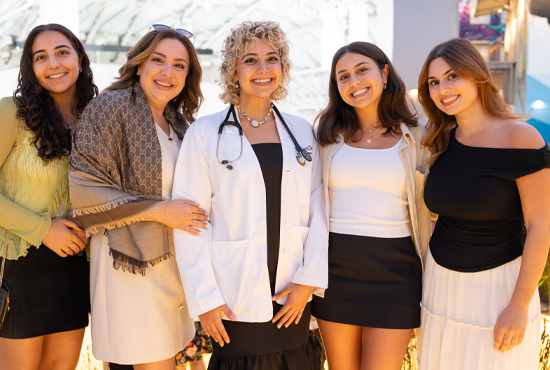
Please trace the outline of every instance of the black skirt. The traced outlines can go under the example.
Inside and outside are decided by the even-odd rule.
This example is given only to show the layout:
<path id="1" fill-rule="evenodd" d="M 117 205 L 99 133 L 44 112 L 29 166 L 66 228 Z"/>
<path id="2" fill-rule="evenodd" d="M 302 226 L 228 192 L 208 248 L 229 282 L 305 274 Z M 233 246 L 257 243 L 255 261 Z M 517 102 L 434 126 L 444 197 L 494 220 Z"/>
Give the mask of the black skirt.
<path id="1" fill-rule="evenodd" d="M 329 280 L 324 299 L 314 296 L 312 314 L 322 320 L 356 326 L 395 329 L 408 329 L 420 327 L 420 304 L 422 296 L 422 267 L 411 237 L 393 238 L 381 238 L 329 233 Z"/>
<path id="2" fill-rule="evenodd" d="M 4 326 L 0 331 L 0 337 L 12 339 L 23 339 L 85 328 L 88 324 L 90 308 L 89 265 L 85 252 L 80 256 L 61 257 L 42 244 L 39 248 L 31 247 L 25 257 L 21 257 L 17 260 L 6 260 L 4 280 L 10 288 L 10 308 L 5 317 Z"/>
<path id="3" fill-rule="evenodd" d="M 224 325 L 231 342 L 221 347 L 217 342 L 213 341 L 213 353 L 209 363 L 208 370 L 321 370 L 320 362 L 312 340 L 309 335 L 309 325 L 311 314 L 311 302 L 306 305 L 301 320 L 297 325 L 293 323 L 287 328 L 277 329 L 277 323 L 266 322 L 262 323 L 254 323 L 223 321 Z M 274 302 L 274 315 L 282 307 Z"/>

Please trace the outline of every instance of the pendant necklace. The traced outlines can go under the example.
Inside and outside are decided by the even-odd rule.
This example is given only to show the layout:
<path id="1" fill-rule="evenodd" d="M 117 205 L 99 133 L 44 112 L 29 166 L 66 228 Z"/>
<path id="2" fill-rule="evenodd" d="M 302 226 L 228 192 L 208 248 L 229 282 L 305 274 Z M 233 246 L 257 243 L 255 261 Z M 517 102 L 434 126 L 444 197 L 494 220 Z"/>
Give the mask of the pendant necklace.
<path id="1" fill-rule="evenodd" d="M 376 136 L 376 132 L 370 137 L 371 138 L 367 137 L 367 143 L 370 144 L 375 136 Z M 368 132 L 369 133 L 371 133 L 373 129 L 369 129 Z M 381 129 L 379 128 L 376 130 L 378 131 Z"/>
<path id="2" fill-rule="evenodd" d="M 263 121 L 251 120 L 244 111 L 245 110 L 238 105 L 237 106 L 237 111 L 243 115 L 249 122 L 252 127 L 256 128 L 263 124 L 265 122 L 270 120 L 270 116 L 273 110 L 273 104 L 270 104 L 270 108 Z"/>

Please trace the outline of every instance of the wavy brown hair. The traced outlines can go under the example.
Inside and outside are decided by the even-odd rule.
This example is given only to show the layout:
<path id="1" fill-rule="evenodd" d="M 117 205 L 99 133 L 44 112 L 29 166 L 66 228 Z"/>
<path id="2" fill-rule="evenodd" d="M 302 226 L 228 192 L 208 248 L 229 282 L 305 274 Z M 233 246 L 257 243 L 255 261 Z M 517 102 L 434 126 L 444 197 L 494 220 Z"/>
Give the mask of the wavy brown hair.
<path id="1" fill-rule="evenodd" d="M 411 111 L 412 103 L 406 92 L 405 84 L 383 51 L 375 45 L 367 42 L 354 42 L 339 49 L 333 57 L 330 75 L 329 90 L 328 94 L 329 98 L 328 106 L 317 116 L 316 121 L 318 120 L 317 139 L 322 146 L 329 145 L 336 142 L 339 134 L 343 134 L 346 141 L 352 138 L 361 128 L 355 108 L 344 102 L 338 89 L 336 70 L 337 62 L 347 53 L 357 53 L 372 59 L 376 62 L 381 72 L 388 65 L 387 87 L 383 91 L 377 108 L 380 124 L 387 129 L 385 134 L 396 131 L 402 122 L 410 126 L 417 126 L 417 120 L 416 114 Z"/>
<path id="2" fill-rule="evenodd" d="M 51 160 L 70 154 L 71 148 L 71 129 L 64 120 L 62 115 L 48 91 L 42 87 L 33 70 L 33 61 L 32 46 L 37 35 L 45 31 L 57 31 L 64 35 L 71 43 L 81 61 L 82 72 L 80 73 L 76 82 L 76 105 L 72 113 L 79 119 L 87 104 L 98 94 L 98 89 L 94 82 L 89 59 L 80 40 L 67 28 L 58 24 L 48 24 L 35 27 L 28 35 L 24 45 L 20 63 L 20 68 L 18 78 L 18 84 L 13 96 L 14 101 L 18 109 L 18 116 L 26 120 L 27 127 L 33 132 L 34 136 L 32 143 L 38 150 L 38 155 L 46 164 Z"/>
<path id="3" fill-rule="evenodd" d="M 428 132 L 423 142 L 430 150 L 432 154 L 427 163 L 431 166 L 439 156 L 448 147 L 450 130 L 457 125 L 455 116 L 448 115 L 439 109 L 430 97 L 428 78 L 430 62 L 438 58 L 443 58 L 460 77 L 475 81 L 478 86 L 478 96 L 486 112 L 493 117 L 501 119 L 523 119 L 529 116 L 518 116 L 512 112 L 501 96 L 493 80 L 489 67 L 479 52 L 470 41 L 462 38 L 454 38 L 436 46 L 429 54 L 421 70 L 418 81 L 418 95 L 419 101 L 428 119 L 427 128 Z"/>
<path id="4" fill-rule="evenodd" d="M 196 114 L 203 100 L 203 96 L 200 87 L 202 76 L 202 71 L 196 51 L 191 41 L 186 37 L 180 35 L 174 30 L 155 31 L 157 30 L 146 33 L 127 54 L 127 61 L 119 70 L 119 76 L 116 81 L 104 90 L 109 91 L 125 89 L 133 86 L 139 81 L 139 77 L 137 73 L 139 66 L 148 59 L 162 39 L 170 38 L 179 40 L 187 50 L 190 58 L 189 65 L 189 71 L 186 78 L 186 85 L 180 93 L 168 103 L 179 113 L 183 114 L 183 118 L 189 123 L 194 122 Z"/>

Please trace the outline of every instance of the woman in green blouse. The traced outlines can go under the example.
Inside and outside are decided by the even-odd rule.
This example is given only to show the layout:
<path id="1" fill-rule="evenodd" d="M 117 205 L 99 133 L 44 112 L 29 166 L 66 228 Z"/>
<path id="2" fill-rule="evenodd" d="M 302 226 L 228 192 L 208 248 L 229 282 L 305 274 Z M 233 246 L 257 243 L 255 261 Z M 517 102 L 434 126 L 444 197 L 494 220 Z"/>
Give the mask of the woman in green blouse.
<path id="1" fill-rule="evenodd" d="M 51 24 L 36 27 L 30 33 L 25 43 L 21 60 L 17 89 L 12 97 L 0 99 L 0 215 L 0 247 L 5 257 L 4 280 L 10 288 L 10 309 L 6 315 L 3 327 L 0 331 L 0 370 L 76 369 L 85 328 L 88 323 L 89 301 L 89 265 L 84 251 L 88 240 L 84 232 L 74 221 L 66 218 L 71 214 L 68 193 L 69 154 L 71 150 L 71 133 L 86 105 L 99 91 L 94 84 L 90 63 L 82 44 L 73 33 L 61 25 Z"/>

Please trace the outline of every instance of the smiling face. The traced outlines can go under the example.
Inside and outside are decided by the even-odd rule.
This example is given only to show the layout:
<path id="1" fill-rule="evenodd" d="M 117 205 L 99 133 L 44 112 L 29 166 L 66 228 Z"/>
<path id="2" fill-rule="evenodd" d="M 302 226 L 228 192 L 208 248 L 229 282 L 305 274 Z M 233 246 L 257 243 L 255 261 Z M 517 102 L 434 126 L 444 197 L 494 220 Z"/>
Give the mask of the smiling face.
<path id="1" fill-rule="evenodd" d="M 240 99 L 246 99 L 252 97 L 269 99 L 272 93 L 277 89 L 281 82 L 282 74 L 282 67 L 278 51 L 262 40 L 260 39 L 255 39 L 250 46 L 245 54 L 237 59 L 236 72 L 239 85 L 239 95 Z"/>
<path id="2" fill-rule="evenodd" d="M 475 81 L 459 76 L 443 58 L 440 57 L 435 59 L 430 63 L 428 73 L 428 81 L 430 97 L 436 106 L 442 111 L 448 115 L 459 115 L 467 111 L 476 104 L 481 104 L 478 98 L 478 86 Z"/>
<path id="3" fill-rule="evenodd" d="M 344 54 L 336 64 L 336 81 L 340 95 L 345 103 L 357 109 L 367 109 L 372 108 L 377 109 L 379 101 L 383 91 L 383 87 L 387 80 L 389 67 L 387 65 L 381 71 L 377 63 L 372 59 L 361 54 L 349 52 Z"/>
<path id="4" fill-rule="evenodd" d="M 148 103 L 156 108 L 163 110 L 170 101 L 180 94 L 184 87 L 189 69 L 189 53 L 183 44 L 179 40 L 171 38 L 164 38 L 158 44 L 155 49 L 147 59 L 139 66 L 138 71 L 141 86 L 147 98 Z"/>
<path id="5" fill-rule="evenodd" d="M 33 70 L 41 86 L 48 91 L 53 96 L 60 94 L 70 94 L 74 95 L 76 88 L 76 82 L 79 76 L 80 64 L 81 60 L 69 39 L 61 33 L 57 31 L 50 30 L 39 33 L 35 38 L 32 45 L 33 62 L 32 63 Z"/>

